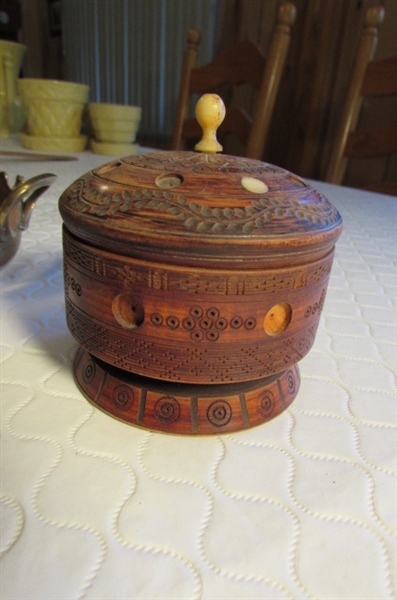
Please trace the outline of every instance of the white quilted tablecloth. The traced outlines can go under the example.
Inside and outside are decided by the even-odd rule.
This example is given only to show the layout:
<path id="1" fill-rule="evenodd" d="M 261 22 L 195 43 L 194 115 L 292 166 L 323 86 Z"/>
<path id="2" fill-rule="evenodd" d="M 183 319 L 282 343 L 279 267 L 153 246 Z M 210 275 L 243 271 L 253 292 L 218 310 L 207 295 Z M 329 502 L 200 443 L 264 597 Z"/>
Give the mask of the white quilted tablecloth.
<path id="1" fill-rule="evenodd" d="M 319 183 L 315 185 L 336 205 L 344 217 L 344 231 L 339 241 L 330 284 L 314 348 L 300 364 L 303 386 L 291 407 L 274 421 L 255 429 L 222 437 L 188 438 L 157 434 L 125 425 L 100 412 L 84 399 L 74 384 L 71 363 L 77 346 L 65 325 L 62 268 L 61 221 L 57 207 L 58 195 L 80 174 L 110 159 L 86 152 L 75 162 L 27 162 L 5 159 L 2 166 L 12 181 L 18 172 L 26 178 L 45 172 L 57 173 L 59 179 L 39 201 L 17 256 L 1 272 L 2 484 L 1 599 L 292 599 L 390 599 L 396 597 L 396 245 L 396 199 Z"/>

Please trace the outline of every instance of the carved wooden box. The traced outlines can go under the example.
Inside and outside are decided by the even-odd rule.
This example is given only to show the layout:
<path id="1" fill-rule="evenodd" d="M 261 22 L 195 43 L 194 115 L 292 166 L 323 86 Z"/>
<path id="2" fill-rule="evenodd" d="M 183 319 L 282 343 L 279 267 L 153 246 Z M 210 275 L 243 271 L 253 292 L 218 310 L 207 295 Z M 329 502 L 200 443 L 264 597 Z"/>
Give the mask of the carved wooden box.
<path id="1" fill-rule="evenodd" d="M 253 426 L 275 417 L 290 404 L 298 392 L 300 380 L 297 362 L 309 352 L 314 340 L 326 292 L 336 242 L 342 228 L 340 213 L 319 193 L 290 172 L 259 161 L 218 154 L 187 152 L 159 152 L 115 160 L 80 177 L 60 197 L 60 209 L 64 222 L 64 266 L 67 324 L 80 346 L 75 362 L 75 377 L 82 392 L 100 408 L 122 420 L 148 428 L 175 433 L 202 434 L 228 432 Z"/>

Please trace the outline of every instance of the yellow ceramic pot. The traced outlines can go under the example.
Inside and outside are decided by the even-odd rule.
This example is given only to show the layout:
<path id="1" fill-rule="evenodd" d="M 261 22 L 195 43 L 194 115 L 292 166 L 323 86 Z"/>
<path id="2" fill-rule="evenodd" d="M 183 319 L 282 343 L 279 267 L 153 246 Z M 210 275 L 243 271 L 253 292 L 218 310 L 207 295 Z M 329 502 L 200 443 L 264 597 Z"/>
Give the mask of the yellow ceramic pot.
<path id="1" fill-rule="evenodd" d="M 16 42 L 0 40 L 0 137 L 9 137 L 11 130 L 15 128 L 13 124 L 22 119 L 20 106 L 17 101 L 17 81 L 26 49 L 24 45 Z"/>
<path id="2" fill-rule="evenodd" d="M 89 86 L 79 83 L 51 80 L 26 78 L 18 80 L 18 88 L 22 103 L 26 112 L 26 133 L 31 136 L 53 138 L 78 138 L 80 133 L 83 110 L 88 98 Z"/>
<path id="3" fill-rule="evenodd" d="M 92 131 L 96 140 L 102 142 L 125 143 L 131 143 L 135 141 L 137 131 L 138 131 L 141 118 L 141 107 L 135 106 L 100 103 L 89 103 L 88 108 L 89 118 Z"/>
<path id="4" fill-rule="evenodd" d="M 141 107 L 137 106 L 108 103 L 90 103 L 88 106 L 89 113 L 91 118 L 104 119 L 113 119 L 127 121 L 135 121 L 141 119 Z"/>

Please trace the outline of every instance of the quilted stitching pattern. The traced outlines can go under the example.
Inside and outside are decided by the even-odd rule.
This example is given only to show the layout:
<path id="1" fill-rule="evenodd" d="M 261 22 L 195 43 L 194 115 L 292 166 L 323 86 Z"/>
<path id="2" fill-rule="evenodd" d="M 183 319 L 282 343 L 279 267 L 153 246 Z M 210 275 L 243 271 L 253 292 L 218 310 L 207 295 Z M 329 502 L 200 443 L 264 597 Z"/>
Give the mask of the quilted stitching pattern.
<path id="1" fill-rule="evenodd" d="M 345 228 L 338 245 L 330 286 L 314 348 L 300 364 L 303 385 L 297 398 L 287 412 L 265 426 L 229 436 L 195 439 L 166 436 L 128 427 L 95 410 L 77 391 L 71 373 L 75 344 L 66 329 L 63 298 L 61 234 L 56 199 L 69 183 L 100 160 L 90 155 L 71 169 L 69 163 L 58 163 L 59 180 L 38 204 L 18 255 L 2 272 L 2 392 L 3 413 L 2 506 L 2 598 L 156 598 L 383 599 L 395 597 L 396 502 L 395 473 L 396 426 L 395 397 L 396 335 L 395 200 L 318 184 L 343 215 Z M 22 164 L 25 177 L 37 174 L 37 164 Z M 40 165 L 42 171 L 52 171 L 54 164 Z M 16 167 L 7 165 L 10 174 Z"/>

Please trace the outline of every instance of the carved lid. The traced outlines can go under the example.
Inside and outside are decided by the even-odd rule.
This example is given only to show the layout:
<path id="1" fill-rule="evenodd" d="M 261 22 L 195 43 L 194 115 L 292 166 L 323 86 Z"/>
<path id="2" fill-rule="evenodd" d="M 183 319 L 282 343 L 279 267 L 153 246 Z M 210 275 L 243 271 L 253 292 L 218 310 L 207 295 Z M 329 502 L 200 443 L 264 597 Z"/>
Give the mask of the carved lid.
<path id="1" fill-rule="evenodd" d="M 294 174 L 275 166 L 256 160 L 207 152 L 202 153 L 164 151 L 114 160 L 81 176 L 61 196 L 59 206 L 66 227 L 79 238 L 97 247 L 126 256 L 134 256 L 169 263 L 241 267 L 242 261 L 247 267 L 265 263 L 277 265 L 304 262 L 326 253 L 333 247 L 341 232 L 342 220 L 337 210 L 317 191 Z"/>

